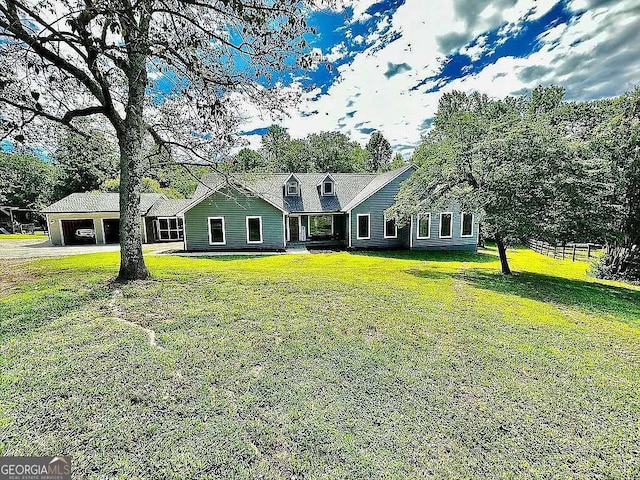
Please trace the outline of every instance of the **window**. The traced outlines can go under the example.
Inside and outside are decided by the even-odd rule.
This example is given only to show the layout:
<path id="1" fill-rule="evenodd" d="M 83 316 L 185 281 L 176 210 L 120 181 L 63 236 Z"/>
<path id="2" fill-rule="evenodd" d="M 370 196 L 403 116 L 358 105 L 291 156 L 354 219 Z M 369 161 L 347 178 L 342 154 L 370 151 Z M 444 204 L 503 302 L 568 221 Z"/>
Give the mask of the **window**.
<path id="1" fill-rule="evenodd" d="M 461 232 L 461 237 L 473 237 L 473 214 L 469 213 L 462 213 Z"/>
<path id="2" fill-rule="evenodd" d="M 417 221 L 417 239 L 430 239 L 430 232 L 431 216 L 430 212 L 425 214 L 418 214 Z"/>
<path id="3" fill-rule="evenodd" d="M 157 224 L 158 240 L 164 241 L 177 240 L 183 240 L 183 219 L 176 217 L 167 217 L 165 218 L 157 218 Z"/>
<path id="4" fill-rule="evenodd" d="M 309 217 L 309 223 L 308 228 L 310 236 L 329 236 L 333 234 L 333 215 L 313 215 Z"/>
<path id="5" fill-rule="evenodd" d="M 386 214 L 384 216 L 384 238 L 397 238 L 397 227 L 395 219 L 387 219 Z"/>
<path id="6" fill-rule="evenodd" d="M 453 213 L 440 213 L 440 238 L 452 238 L 452 221 Z"/>
<path id="7" fill-rule="evenodd" d="M 225 222 L 224 217 L 208 217 L 209 227 L 209 241 L 210 245 L 223 245 L 226 243 L 225 232 Z"/>
<path id="8" fill-rule="evenodd" d="M 262 232 L 262 217 L 258 216 L 246 216 L 247 239 L 247 243 L 263 243 Z"/>
<path id="9" fill-rule="evenodd" d="M 333 195 L 333 182 L 329 181 L 324 181 L 323 184 L 323 195 Z"/>
<path id="10" fill-rule="evenodd" d="M 361 239 L 366 240 L 370 238 L 370 214 L 357 214 L 357 239 Z"/>
<path id="11" fill-rule="evenodd" d="M 293 181 L 288 183 L 287 184 L 287 196 L 298 196 L 299 194 L 299 186 L 297 182 Z"/>

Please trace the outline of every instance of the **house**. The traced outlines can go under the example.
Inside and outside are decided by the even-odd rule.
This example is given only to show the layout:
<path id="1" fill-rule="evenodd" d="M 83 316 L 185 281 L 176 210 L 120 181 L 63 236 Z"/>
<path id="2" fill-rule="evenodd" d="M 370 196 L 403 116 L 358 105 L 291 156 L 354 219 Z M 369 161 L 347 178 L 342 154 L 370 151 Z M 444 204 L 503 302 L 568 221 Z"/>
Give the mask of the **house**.
<path id="1" fill-rule="evenodd" d="M 415 166 L 409 165 L 383 174 L 330 173 L 249 174 L 225 176 L 214 174 L 204 176 L 190 203 L 176 215 L 183 218 L 185 251 L 282 250 L 300 243 L 310 247 L 335 247 L 353 249 L 422 249 L 477 250 L 478 224 L 474 214 L 461 212 L 454 208 L 441 212 L 425 212 L 412 218 L 408 225 L 398 228 L 394 219 L 386 217 L 385 210 L 393 204 L 401 183 L 413 173 Z"/>
<path id="2" fill-rule="evenodd" d="M 474 215 L 451 208 L 441 212 L 425 212 L 411 218 L 408 224 L 401 227 L 384 213 L 393 203 L 402 182 L 411 176 L 415 167 L 410 165 L 383 174 L 353 173 L 309 173 L 204 175 L 192 199 L 182 200 L 168 199 L 165 195 L 142 193 L 140 210 L 142 235 L 145 243 L 182 240 L 186 251 L 285 250 L 290 247 L 301 245 L 309 247 L 358 249 L 418 249 L 477 250 L 478 224 Z M 90 243 L 117 243 L 119 235 L 119 199 L 117 193 L 77 193 L 64 198 L 45 209 L 51 242 L 55 245 Z"/>
<path id="3" fill-rule="evenodd" d="M 53 245 L 109 244 L 119 243 L 119 193 L 97 193 L 89 192 L 87 193 L 74 193 L 45 208 L 42 212 L 46 217 L 50 240 Z M 192 200 L 168 199 L 164 194 L 142 193 L 140 207 L 142 237 L 145 243 L 183 240 L 182 218 L 176 216 L 176 213 Z"/>

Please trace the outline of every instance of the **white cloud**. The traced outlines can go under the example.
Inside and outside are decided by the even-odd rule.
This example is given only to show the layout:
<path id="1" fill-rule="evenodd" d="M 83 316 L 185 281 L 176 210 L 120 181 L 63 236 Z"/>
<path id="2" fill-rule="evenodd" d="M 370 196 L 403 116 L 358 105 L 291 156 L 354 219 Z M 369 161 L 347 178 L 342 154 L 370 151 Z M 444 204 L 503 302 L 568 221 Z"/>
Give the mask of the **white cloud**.
<path id="1" fill-rule="evenodd" d="M 344 42 L 336 45 L 331 49 L 330 53 L 324 56 L 324 61 L 328 62 L 333 63 L 344 58 L 344 56 L 348 54 L 347 48 Z"/>
<path id="2" fill-rule="evenodd" d="M 539 82 L 567 85 L 569 98 L 590 98 L 615 94 L 633 87 L 634 75 L 640 68 L 640 58 L 633 50 L 640 42 L 640 29 L 635 28 L 640 13 L 629 14 L 636 0 L 613 2 L 585 13 L 569 22 L 557 25 L 538 37 L 542 48 L 525 58 L 503 57 L 478 72 L 450 82 L 439 91 L 424 93 L 438 85 L 431 81 L 412 91 L 424 79 L 439 73 L 447 56 L 454 52 L 465 53 L 476 61 L 496 46 L 488 44 L 485 33 L 503 27 L 498 35 L 512 36 L 523 28 L 524 22 L 540 18 L 556 4 L 555 0 L 522 0 L 507 8 L 499 7 L 506 2 L 483 0 L 476 15 L 461 14 L 451 0 L 407 0 L 384 25 L 402 34 L 398 40 L 385 45 L 383 40 L 355 56 L 352 62 L 339 67 L 339 80 L 315 101 L 311 101 L 318 93 L 306 94 L 307 100 L 292 110 L 292 116 L 283 123 L 295 138 L 323 130 L 341 130 L 362 143 L 367 141 L 369 135 L 358 129 L 380 129 L 397 149 L 407 153 L 407 149 L 419 142 L 425 120 L 434 116 L 442 92 L 454 89 L 483 92 L 493 97 L 500 97 L 535 87 Z M 408 64 L 412 69 L 387 78 L 388 64 L 397 65 Z M 357 2 L 358 15 L 362 15 L 373 2 Z M 581 12 L 587 0 L 574 0 L 570 7 Z M 338 46 L 329 55 L 342 55 L 342 47 Z M 318 110 L 317 114 L 304 117 L 298 113 Z"/>

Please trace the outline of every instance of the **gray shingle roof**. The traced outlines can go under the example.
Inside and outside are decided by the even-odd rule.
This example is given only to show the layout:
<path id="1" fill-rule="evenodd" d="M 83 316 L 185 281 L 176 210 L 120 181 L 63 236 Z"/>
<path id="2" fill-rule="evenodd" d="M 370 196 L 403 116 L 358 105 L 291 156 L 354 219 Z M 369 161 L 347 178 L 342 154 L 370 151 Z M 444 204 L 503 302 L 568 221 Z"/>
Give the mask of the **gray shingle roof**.
<path id="1" fill-rule="evenodd" d="M 145 216 L 150 217 L 174 217 L 179 212 L 188 206 L 192 201 L 192 199 L 161 199 L 152 206 Z"/>
<path id="2" fill-rule="evenodd" d="M 312 213 L 345 211 L 352 208 L 367 198 L 409 168 L 411 165 L 381 174 L 357 173 L 330 173 L 335 182 L 335 196 L 321 196 L 319 184 L 327 177 L 327 173 L 293 173 L 300 183 L 300 196 L 284 196 L 283 186 L 292 173 L 259 174 L 232 174 L 226 177 L 219 174 L 208 174 L 203 177 L 194 194 L 194 204 L 203 196 L 212 191 L 216 190 L 225 184 L 231 184 L 246 188 L 283 210 L 289 212 L 301 212 Z"/>
<path id="3" fill-rule="evenodd" d="M 414 167 L 410 164 L 394 170 L 377 175 L 374 179 L 343 207 L 343 210 L 349 210 L 361 203 L 387 184 L 406 171 Z"/>
<path id="4" fill-rule="evenodd" d="M 106 212 L 119 212 L 119 193 L 99 193 L 87 192 L 85 193 L 74 193 L 60 200 L 45 208 L 42 213 L 83 213 Z M 153 193 L 142 193 L 141 198 L 140 211 L 141 215 L 145 215 L 155 203 L 162 199 L 166 199 L 166 195 Z"/>

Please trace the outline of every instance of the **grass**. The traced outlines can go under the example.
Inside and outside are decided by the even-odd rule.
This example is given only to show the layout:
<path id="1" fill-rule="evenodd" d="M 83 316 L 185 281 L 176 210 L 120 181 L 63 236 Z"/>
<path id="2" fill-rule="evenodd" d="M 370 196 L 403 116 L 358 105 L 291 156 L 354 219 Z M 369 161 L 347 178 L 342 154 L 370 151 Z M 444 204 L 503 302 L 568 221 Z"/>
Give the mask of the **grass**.
<path id="1" fill-rule="evenodd" d="M 347 253 L 225 258 L 147 257 L 154 280 L 126 285 L 114 311 L 114 286 L 108 282 L 117 272 L 117 252 L 42 260 L 20 266 L 0 294 L 2 381 L 0 385 L 0 455 L 71 455 L 76 478 L 638 478 L 640 472 L 640 288 L 617 283 L 597 281 L 585 275 L 586 263 L 554 260 L 523 249 L 510 252 L 514 277 L 499 276 L 495 250 L 472 254 L 396 252 L 372 254 Z M 117 316 L 156 332 L 158 347 L 149 344 L 145 331 L 113 317 Z"/>
<path id="2" fill-rule="evenodd" d="M 33 234 L 0 234 L 0 241 L 5 240 L 43 240 L 48 238 L 48 236 L 45 232 L 37 231 Z"/>

